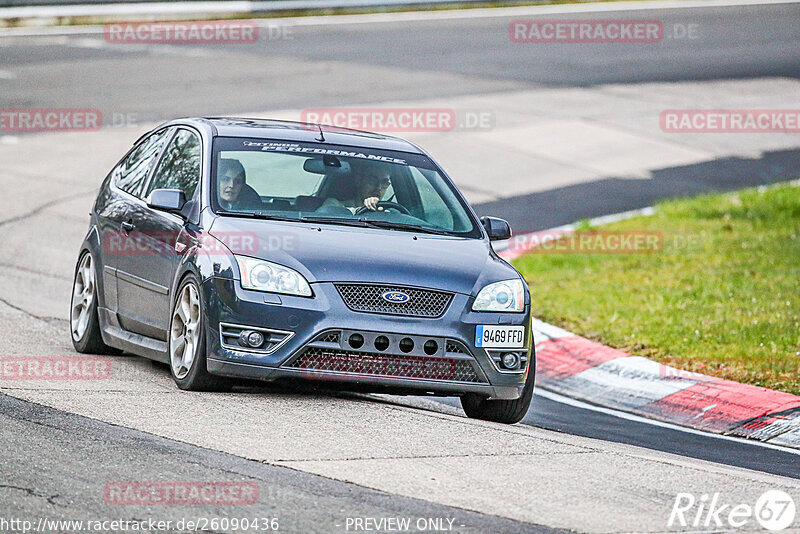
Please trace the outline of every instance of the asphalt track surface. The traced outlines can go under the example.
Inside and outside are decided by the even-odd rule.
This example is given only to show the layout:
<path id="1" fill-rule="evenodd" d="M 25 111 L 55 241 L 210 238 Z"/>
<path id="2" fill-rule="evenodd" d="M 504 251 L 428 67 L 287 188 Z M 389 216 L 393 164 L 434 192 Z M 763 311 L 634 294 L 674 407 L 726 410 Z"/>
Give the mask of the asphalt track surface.
<path id="1" fill-rule="evenodd" d="M 255 44 L 199 46 L 183 45 L 109 45 L 98 29 L 61 35 L 0 38 L 0 70 L 12 74 L 1 77 L 0 103 L 4 108 L 63 107 L 100 109 L 108 120 L 133 116 L 138 123 L 159 122 L 179 116 L 220 115 L 275 109 L 340 107 L 486 94 L 485 108 L 492 110 L 491 94 L 537 88 L 584 88 L 607 84 L 625 84 L 633 88 L 642 84 L 800 77 L 800 31 L 798 4 L 634 11 L 603 14 L 602 18 L 659 20 L 663 25 L 666 38 L 654 44 L 553 44 L 530 46 L 509 42 L 508 23 L 526 16 L 296 26 L 268 23 L 272 28 Z M 623 176 L 609 176 L 586 183 L 561 185 L 550 189 L 475 205 L 477 212 L 506 218 L 517 232 L 545 229 L 587 218 L 644 207 L 660 199 L 728 190 L 795 179 L 800 171 L 799 149 L 768 151 L 758 158 L 730 156 L 707 162 L 654 170 L 652 181 L 632 181 Z M 595 14 L 541 16 L 546 19 L 591 19 Z M 694 27 L 699 38 L 680 37 Z M 706 95 L 698 95 L 698 107 L 707 107 Z"/>
<path id="2" fill-rule="evenodd" d="M 795 4 L 611 13 L 603 18 L 660 20 L 667 38 L 651 47 L 638 44 L 581 44 L 578 54 L 574 44 L 553 44 L 546 46 L 521 46 L 508 40 L 508 22 L 521 17 L 508 17 L 292 27 L 286 37 L 241 45 L 215 46 L 213 51 L 188 47 L 143 48 L 135 46 L 98 46 L 84 39 L 98 34 L 3 39 L 2 68 L 20 74 L 5 84 L 0 100 L 4 104 L 56 107 L 68 101 L 72 107 L 99 108 L 108 112 L 137 113 L 141 119 L 157 121 L 180 116 L 239 113 L 248 110 L 336 106 L 467 94 L 533 87 L 583 87 L 597 84 L 751 78 L 773 76 L 799 78 L 800 58 L 797 53 L 799 7 Z M 676 26 L 697 25 L 703 39 L 683 39 L 670 36 Z M 543 18 L 598 18 L 590 13 Z"/>
<path id="3" fill-rule="evenodd" d="M 684 456 L 761 471 L 778 475 L 800 478 L 800 457 L 796 454 L 786 452 L 779 449 L 763 448 L 742 440 L 728 441 L 706 433 L 691 433 L 675 428 L 666 428 L 646 422 L 633 421 L 609 414 L 567 404 L 556 395 L 552 396 L 535 395 L 532 407 L 521 423 L 559 432 L 629 444 Z M 456 399 L 441 399 L 445 403 L 458 407 Z"/>
<path id="4" fill-rule="evenodd" d="M 509 20 L 501 18 L 301 27 L 294 28 L 292 39 L 208 51 L 168 47 L 119 49 L 97 45 L 93 36 L 0 37 L 0 71 L 14 74 L 2 79 L 1 108 L 60 107 L 100 108 L 107 113 L 136 113 L 140 121 L 158 121 L 172 116 L 237 113 L 243 110 L 335 106 L 517 90 L 529 87 L 583 87 L 601 83 L 639 83 L 799 75 L 800 5 L 773 6 L 712 8 L 647 12 L 647 18 L 663 19 L 666 29 L 679 24 L 699 24 L 708 38 L 692 44 L 670 38 L 657 48 L 625 47 L 584 46 L 580 55 L 565 45 L 531 48 L 512 47 L 505 34 Z M 277 467 L 107 424 L 3 395 L 0 399 L 0 441 L 4 450 L 0 498 L 19 514 L 58 510 L 58 517 L 76 517 L 72 512 L 90 510 L 97 497 L 96 485 L 109 479 L 104 470 L 113 469 L 119 479 L 145 479 L 166 470 L 176 478 L 212 480 L 222 471 L 270 481 L 273 509 L 283 510 L 288 531 L 328 531 L 333 516 L 401 514 L 460 517 L 472 532 L 547 531 L 542 527 L 386 493 L 282 467 Z M 523 424 L 566 434 L 617 443 L 800 479 L 798 455 L 636 422 L 537 396 Z M 579 219 L 648 205 L 658 199 L 710 190 L 686 169 L 673 169 L 669 186 L 650 189 L 613 188 L 613 181 L 564 188 L 480 206 L 476 209 L 503 216 L 525 229 L 547 228 Z M 764 172 L 745 172 L 709 188 L 720 190 L 796 177 L 797 152 L 791 151 L 760 162 L 716 162 L 721 174 L 751 165 Z M 26 309 L 26 302 L 1 294 L 8 307 Z M 170 512 L 137 509 L 136 513 L 151 516 Z M 81 462 L 94 461 L 95 469 L 82 469 Z M 66 323 L 44 318 L 66 331 Z M 35 462 L 29 450 L 43 451 Z"/>
<path id="5" fill-rule="evenodd" d="M 541 533 L 560 532 L 555 529 L 537 526 L 403 497 L 260 463 L 97 421 L 0 395 L 0 443 L 4 449 L 2 490 L 5 513 L 13 511 L 17 517 L 35 517 L 47 510 L 49 520 L 70 520 L 87 517 L 106 506 L 101 490 L 110 480 L 151 480 L 153 473 L 169 474 L 173 480 L 218 481 L 232 478 L 259 483 L 259 504 L 247 510 L 247 517 L 278 518 L 281 532 L 327 532 L 342 531 L 347 517 L 420 517 L 451 518 L 462 532 L 514 533 L 523 531 Z M 183 518 L 216 517 L 240 517 L 237 506 L 196 506 L 179 507 L 137 506 L 127 517 L 177 522 Z M 74 464 L 63 460 L 67 455 L 85 468 L 77 470 Z M 37 463 L 31 463 L 32 451 L 36 451 Z"/>

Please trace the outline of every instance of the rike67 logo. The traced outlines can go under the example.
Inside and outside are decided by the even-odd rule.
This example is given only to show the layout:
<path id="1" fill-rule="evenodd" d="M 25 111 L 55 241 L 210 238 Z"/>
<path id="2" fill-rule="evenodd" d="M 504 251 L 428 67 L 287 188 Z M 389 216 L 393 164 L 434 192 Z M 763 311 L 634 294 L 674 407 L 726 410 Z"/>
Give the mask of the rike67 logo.
<path id="1" fill-rule="evenodd" d="M 704 494 L 697 498 L 691 493 L 679 493 L 676 497 L 668 522 L 668 527 L 681 527 L 724 529 L 751 527 L 754 519 L 762 528 L 772 531 L 782 531 L 789 528 L 794 524 L 796 513 L 796 504 L 790 495 L 780 490 L 769 490 L 760 496 L 754 504 L 725 502 L 720 493 Z"/>

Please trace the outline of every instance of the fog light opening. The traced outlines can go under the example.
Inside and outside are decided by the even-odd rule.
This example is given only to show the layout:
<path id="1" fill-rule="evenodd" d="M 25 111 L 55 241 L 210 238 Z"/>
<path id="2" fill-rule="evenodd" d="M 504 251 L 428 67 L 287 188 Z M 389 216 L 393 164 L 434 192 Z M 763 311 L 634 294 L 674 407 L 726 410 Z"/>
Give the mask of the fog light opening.
<path id="1" fill-rule="evenodd" d="M 245 330 L 240 333 L 239 338 L 239 345 L 244 347 L 257 348 L 262 346 L 265 340 L 264 335 L 260 332 L 252 330 Z"/>
<path id="2" fill-rule="evenodd" d="M 363 335 L 356 333 L 349 335 L 348 342 L 351 348 L 357 349 L 363 346 L 364 340 Z"/>
<path id="3" fill-rule="evenodd" d="M 423 347 L 424 352 L 428 355 L 432 355 L 436 353 L 438 350 L 438 344 L 436 341 L 432 340 L 427 340 L 429 341 L 426 341 Z"/>
<path id="4" fill-rule="evenodd" d="M 388 348 L 390 343 L 388 338 L 385 336 L 379 336 L 375 339 L 374 344 L 375 348 L 380 351 L 384 351 Z"/>
<path id="5" fill-rule="evenodd" d="M 400 350 L 405 353 L 411 352 L 414 348 L 414 341 L 410 338 L 404 338 L 400 341 L 399 346 Z"/>
<path id="6" fill-rule="evenodd" d="M 516 353 L 512 353 L 503 353 L 501 356 L 501 360 L 502 366 L 506 369 L 513 370 L 518 368 L 520 363 L 520 358 Z"/>

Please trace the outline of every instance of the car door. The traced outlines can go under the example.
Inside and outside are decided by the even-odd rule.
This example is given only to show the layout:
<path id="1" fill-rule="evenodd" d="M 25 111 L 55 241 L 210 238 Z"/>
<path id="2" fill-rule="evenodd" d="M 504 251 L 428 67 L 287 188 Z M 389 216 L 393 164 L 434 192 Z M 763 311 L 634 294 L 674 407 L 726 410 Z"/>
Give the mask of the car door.
<path id="1" fill-rule="evenodd" d="M 120 256 L 117 269 L 118 283 L 118 315 L 121 324 L 126 330 L 163 341 L 167 340 L 171 302 L 170 288 L 181 258 L 175 247 L 186 221 L 180 215 L 150 208 L 145 203 L 151 192 L 157 189 L 182 189 L 188 201 L 194 198 L 201 177 L 202 143 L 199 133 L 180 126 L 175 131 L 151 177 L 142 197 L 123 223 L 123 229 L 134 243 L 137 253 Z"/>
<path id="2" fill-rule="evenodd" d="M 95 207 L 101 252 L 102 275 L 104 292 L 102 305 L 113 317 L 117 308 L 117 269 L 120 257 L 131 252 L 121 226 L 128 217 L 140 194 L 171 132 L 170 128 L 163 128 L 139 140 L 134 146 L 109 174 L 98 197 Z"/>

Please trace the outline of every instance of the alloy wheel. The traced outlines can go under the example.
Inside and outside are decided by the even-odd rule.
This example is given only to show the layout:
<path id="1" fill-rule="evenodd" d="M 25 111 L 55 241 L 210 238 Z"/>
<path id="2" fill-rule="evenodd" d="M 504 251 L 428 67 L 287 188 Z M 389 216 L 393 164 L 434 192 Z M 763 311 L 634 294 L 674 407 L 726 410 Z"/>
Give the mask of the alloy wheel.
<path id="1" fill-rule="evenodd" d="M 172 370 L 175 377 L 179 379 L 185 378 L 192 368 L 200 338 L 200 306 L 198 293 L 194 284 L 190 283 L 184 286 L 179 297 L 172 315 L 170 334 L 170 358 Z"/>

